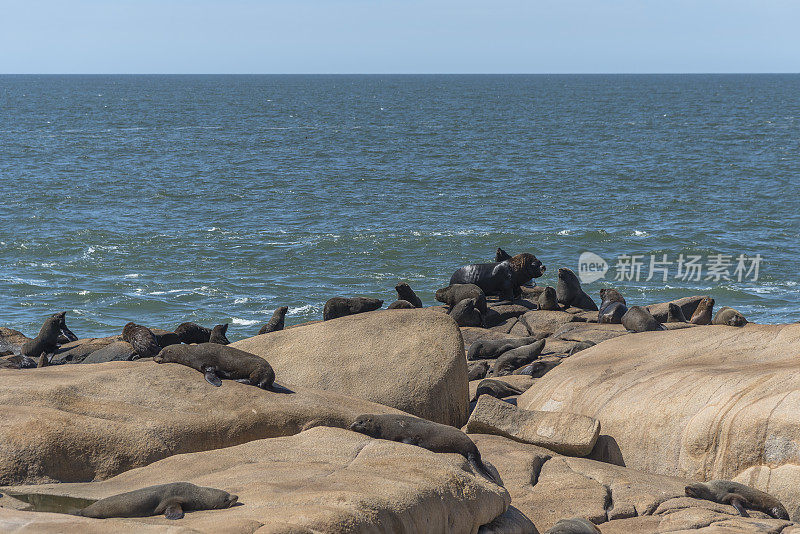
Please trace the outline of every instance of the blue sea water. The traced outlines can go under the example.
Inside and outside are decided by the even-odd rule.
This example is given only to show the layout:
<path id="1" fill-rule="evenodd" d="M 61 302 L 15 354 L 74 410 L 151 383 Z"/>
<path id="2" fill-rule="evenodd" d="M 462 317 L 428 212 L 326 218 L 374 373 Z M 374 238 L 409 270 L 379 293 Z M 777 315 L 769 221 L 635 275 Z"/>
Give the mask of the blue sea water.
<path id="1" fill-rule="evenodd" d="M 290 306 L 288 324 L 320 318 L 323 302 L 333 296 L 365 295 L 393 301 L 396 281 L 407 280 L 427 304 L 435 304 L 433 294 L 461 264 L 492 260 L 497 245 L 510 252 L 533 251 L 549 268 L 538 284 L 555 285 L 558 266 L 576 269 L 581 252 L 595 252 L 612 266 L 605 278 L 584 286 L 594 298 L 603 286 L 617 285 L 632 304 L 647 304 L 692 294 L 711 294 L 719 304 L 737 307 L 753 321 L 769 323 L 800 320 L 798 261 L 800 254 L 800 75 L 661 75 L 353 76 L 0 76 L 0 324 L 34 335 L 47 314 L 68 309 L 67 322 L 80 337 L 116 334 L 128 320 L 169 329 L 188 319 L 208 325 L 230 321 L 229 338 L 252 336 L 279 305 Z M 676 275 L 679 256 L 700 256 L 704 267 L 720 254 L 731 280 L 681 279 Z M 618 255 L 642 255 L 641 279 L 614 280 Z M 763 258 L 756 281 L 752 272 L 739 281 L 735 269 L 739 255 Z M 647 282 L 651 254 L 660 260 L 671 260 L 666 283 L 660 271 Z"/>

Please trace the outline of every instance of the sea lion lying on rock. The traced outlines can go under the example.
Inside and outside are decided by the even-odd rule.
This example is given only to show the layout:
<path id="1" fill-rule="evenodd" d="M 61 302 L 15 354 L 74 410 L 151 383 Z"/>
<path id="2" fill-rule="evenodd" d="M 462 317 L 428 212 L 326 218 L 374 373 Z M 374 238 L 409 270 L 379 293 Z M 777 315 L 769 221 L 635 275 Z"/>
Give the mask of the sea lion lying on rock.
<path id="1" fill-rule="evenodd" d="M 473 343 L 470 347 L 467 354 L 467 360 L 493 359 L 497 358 L 506 351 L 534 343 L 541 339 L 538 337 L 528 337 L 512 339 L 488 340 L 479 340 Z"/>
<path id="2" fill-rule="evenodd" d="M 625 299 L 616 289 L 610 288 L 604 288 L 600 290 L 601 304 L 598 313 L 598 323 L 621 324 L 622 317 L 628 310 Z"/>
<path id="3" fill-rule="evenodd" d="M 722 504 L 729 504 L 735 507 L 741 516 L 750 517 L 745 510 L 748 509 L 760 511 L 776 519 L 790 520 L 789 515 L 783 505 L 774 497 L 766 493 L 743 484 L 725 480 L 713 480 L 708 482 L 690 484 L 685 487 L 685 494 L 689 497 L 707 500 Z"/>
<path id="4" fill-rule="evenodd" d="M 144 517 L 164 514 L 166 518 L 176 520 L 185 517 L 183 512 L 229 508 L 237 502 L 238 497 L 222 490 L 208 487 L 202 487 L 186 482 L 176 482 L 167 484 L 152 486 L 108 497 L 100 500 L 78 511 L 76 515 L 100 519 L 122 517 Z"/>
<path id="5" fill-rule="evenodd" d="M 421 299 L 420 299 L 409 285 L 408 283 L 404 282 L 399 282 L 395 287 L 398 294 L 398 300 L 404 300 L 410 302 L 414 307 L 418 308 L 422 308 L 423 306 Z"/>
<path id="6" fill-rule="evenodd" d="M 416 308 L 412 303 L 405 300 L 400 299 L 395 301 L 386 308 L 389 309 L 414 309 Z"/>
<path id="7" fill-rule="evenodd" d="M 354 422 L 350 425 L 349 430 L 361 433 L 377 439 L 382 439 L 400 442 L 421 447 L 436 453 L 455 453 L 460 454 L 468 460 L 475 470 L 489 480 L 501 486 L 501 484 L 483 463 L 478 448 L 466 434 L 457 428 L 412 416 L 388 414 L 364 414 L 356 418 Z"/>
<path id="8" fill-rule="evenodd" d="M 621 323 L 629 332 L 640 332 L 664 330 L 664 326 L 656 320 L 646 308 L 639 306 L 633 306 L 623 315 Z"/>
<path id="9" fill-rule="evenodd" d="M 596 345 L 596 343 L 592 341 L 582 341 L 574 344 L 570 349 L 567 355 L 567 357 L 574 355 L 576 353 Z"/>
<path id="10" fill-rule="evenodd" d="M 285 323 L 285 317 L 289 307 L 283 306 L 275 310 L 271 318 L 259 331 L 259 335 L 276 331 L 283 330 Z"/>
<path id="11" fill-rule="evenodd" d="M 501 354 L 493 365 L 491 372 L 491 376 L 503 376 L 512 374 L 516 370 L 530 363 L 540 355 L 545 345 L 545 340 L 542 339 L 536 342 L 506 351 Z"/>
<path id="12" fill-rule="evenodd" d="M 216 325 L 213 329 L 208 342 L 213 343 L 225 345 L 230 344 L 230 342 L 226 336 L 226 334 L 228 327 L 228 323 Z"/>
<path id="13" fill-rule="evenodd" d="M 158 363 L 178 363 L 192 368 L 204 374 L 206 380 L 211 384 L 218 387 L 222 385 L 222 378 L 235 380 L 241 383 L 256 386 L 263 389 L 272 389 L 275 376 L 273 369 L 266 360 L 258 356 L 227 345 L 223 345 L 212 343 L 202 343 L 194 345 L 172 345 L 162 349 L 153 360 Z"/>
<path id="14" fill-rule="evenodd" d="M 586 519 L 582 518 L 572 518 L 568 519 L 561 519 L 543 534 L 601 534 L 601 531 L 592 523 Z"/>
<path id="15" fill-rule="evenodd" d="M 23 344 L 20 351 L 21 359 L 20 368 L 25 368 L 36 367 L 35 358 L 39 358 L 38 366 L 41 367 L 49 364 L 48 355 L 53 354 L 57 350 L 59 337 L 63 335 L 68 338 L 72 337 L 77 338 L 67 327 L 65 321 L 66 311 L 53 315 L 45 320 L 37 336 L 33 339 Z"/>
<path id="16" fill-rule="evenodd" d="M 522 394 L 524 391 L 519 389 L 504 381 L 489 378 L 483 380 L 478 384 L 475 395 L 470 402 L 476 402 L 480 396 L 486 394 L 499 399 L 502 399 L 510 396 Z"/>
<path id="17" fill-rule="evenodd" d="M 537 302 L 539 310 L 556 311 L 561 310 L 561 306 L 558 303 L 556 289 L 548 285 L 539 295 Z"/>
<path id="18" fill-rule="evenodd" d="M 162 349 L 158 342 L 154 333 L 146 327 L 137 324 L 133 322 L 129 322 L 124 327 L 122 333 L 122 339 L 131 345 L 139 358 L 144 358 L 155 357 Z"/>
<path id="19" fill-rule="evenodd" d="M 725 306 L 720 308 L 714 317 L 712 323 L 714 325 L 724 325 L 740 327 L 748 323 L 745 317 L 735 309 Z"/>
<path id="20" fill-rule="evenodd" d="M 481 288 L 474 284 L 454 284 L 444 288 L 437 290 L 435 294 L 435 299 L 451 307 L 451 308 L 461 301 L 473 297 L 476 301 L 476 308 L 480 310 L 484 315 L 487 311 L 486 296 Z"/>
<path id="21" fill-rule="evenodd" d="M 582 290 L 580 282 L 578 278 L 573 271 L 567 268 L 559 268 L 558 273 L 558 282 L 556 287 L 557 299 L 560 304 L 566 307 L 575 307 L 591 311 L 598 311 L 598 307 L 591 297 Z"/>
<path id="22" fill-rule="evenodd" d="M 480 327 L 483 323 L 483 316 L 476 306 L 476 299 L 471 298 L 460 301 L 450 310 L 449 314 L 456 322 L 461 327 Z"/>
<path id="23" fill-rule="evenodd" d="M 541 277 L 546 268 L 533 254 L 523 253 L 501 262 L 466 265 L 455 271 L 450 280 L 450 285 L 459 284 L 474 284 L 479 286 L 486 295 L 497 295 L 504 299 L 511 300 L 518 298 L 522 293 L 520 287 L 532 279 Z"/>
<path id="24" fill-rule="evenodd" d="M 468 363 L 468 381 L 471 381 L 481 379 L 485 377 L 489 370 L 489 363 L 485 361 L 479 361 L 481 362 Z"/>
<path id="25" fill-rule="evenodd" d="M 179 325 L 175 330 L 176 333 L 182 343 L 191 344 L 208 343 L 211 335 L 211 329 L 199 325 L 191 322 L 186 322 Z"/>
<path id="26" fill-rule="evenodd" d="M 697 325 L 711 325 L 713 309 L 715 301 L 712 297 L 705 297 L 700 302 L 691 317 L 690 322 Z"/>
<path id="27" fill-rule="evenodd" d="M 339 297 L 334 297 L 325 302 L 323 313 L 323 320 L 329 320 L 351 315 L 377 310 L 383 305 L 383 300 L 364 297 L 355 297 L 351 298 Z"/>

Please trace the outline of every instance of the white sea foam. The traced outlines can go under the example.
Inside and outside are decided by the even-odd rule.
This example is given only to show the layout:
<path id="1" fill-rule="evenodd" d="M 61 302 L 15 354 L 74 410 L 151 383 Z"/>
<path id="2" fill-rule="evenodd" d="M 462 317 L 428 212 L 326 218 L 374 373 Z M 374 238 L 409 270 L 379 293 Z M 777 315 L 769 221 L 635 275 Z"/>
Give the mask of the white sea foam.
<path id="1" fill-rule="evenodd" d="M 258 324 L 262 321 L 256 320 L 249 320 L 233 317 L 231 321 L 233 324 L 238 325 L 250 326 L 253 325 Z"/>
<path id="2" fill-rule="evenodd" d="M 633 236 L 640 237 L 649 235 L 647 232 L 638 230 L 634 230 L 632 233 Z"/>
<path id="3" fill-rule="evenodd" d="M 141 277 L 139 273 L 132 273 L 130 274 L 125 274 L 124 277 L 125 278 L 133 279 Z"/>
<path id="4" fill-rule="evenodd" d="M 286 314 L 289 316 L 294 316 L 303 315 L 309 312 L 318 311 L 320 306 L 316 305 L 307 304 L 296 308 L 290 307 Z"/>
<path id="5" fill-rule="evenodd" d="M 243 298 L 238 298 L 234 300 L 234 304 L 243 304 L 249 302 L 249 298 L 245 297 Z"/>
<path id="6" fill-rule="evenodd" d="M 87 290 L 83 290 L 78 292 L 79 295 L 88 295 L 89 293 L 89 291 Z"/>
<path id="7" fill-rule="evenodd" d="M 568 235 L 572 235 L 574 231 L 565 229 L 558 232 L 557 231 L 557 235 L 567 236 Z"/>

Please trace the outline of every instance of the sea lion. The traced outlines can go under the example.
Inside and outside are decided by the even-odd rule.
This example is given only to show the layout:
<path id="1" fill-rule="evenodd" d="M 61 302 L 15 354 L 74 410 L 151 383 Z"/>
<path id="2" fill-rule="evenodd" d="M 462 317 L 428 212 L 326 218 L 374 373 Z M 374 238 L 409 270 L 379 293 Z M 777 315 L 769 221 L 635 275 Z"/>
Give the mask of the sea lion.
<path id="1" fill-rule="evenodd" d="M 583 518 L 571 518 L 569 519 L 562 519 L 557 522 L 543 534 L 601 534 L 601 531 L 591 522 Z"/>
<path id="2" fill-rule="evenodd" d="M 555 311 L 562 310 L 557 300 L 557 294 L 555 288 L 550 286 L 546 286 L 537 299 L 538 309 L 541 310 Z"/>
<path id="3" fill-rule="evenodd" d="M 740 327 L 748 323 L 745 317 L 738 311 L 730 307 L 724 306 L 717 312 L 712 321 L 712 325 L 724 325 Z"/>
<path id="4" fill-rule="evenodd" d="M 227 345 L 231 343 L 226 336 L 226 334 L 228 327 L 228 323 L 216 325 L 213 329 L 210 337 L 209 342 L 223 345 Z"/>
<path id="5" fill-rule="evenodd" d="M 576 353 L 596 345 L 596 343 L 591 341 L 583 341 L 575 343 L 570 349 L 567 356 L 571 356 Z"/>
<path id="6" fill-rule="evenodd" d="M 512 374 L 516 370 L 530 363 L 540 355 L 545 345 L 545 340 L 543 339 L 536 342 L 506 351 L 500 355 L 493 365 L 491 372 L 491 376 L 503 376 Z"/>
<path id="7" fill-rule="evenodd" d="M 355 297 L 351 298 L 339 297 L 334 297 L 325 302 L 323 313 L 323 319 L 325 321 L 350 315 L 372 311 L 379 309 L 383 304 L 383 300 L 364 297 Z"/>
<path id="8" fill-rule="evenodd" d="M 418 308 L 422 308 L 423 306 L 421 299 L 417 296 L 411 287 L 405 282 L 400 282 L 395 286 L 398 296 L 398 300 L 404 300 L 410 302 L 414 307 Z"/>
<path id="9" fill-rule="evenodd" d="M 474 264 L 463 266 L 454 272 L 450 280 L 450 285 L 459 284 L 474 284 L 479 286 L 486 295 L 497 295 L 504 299 L 511 300 L 521 297 L 522 291 L 520 287 L 532 279 L 542 276 L 546 268 L 533 254 L 523 253 L 501 262 Z"/>
<path id="10" fill-rule="evenodd" d="M 386 308 L 388 309 L 415 309 L 416 307 L 410 302 L 401 299 L 395 301 Z"/>
<path id="11" fill-rule="evenodd" d="M 488 372 L 489 368 L 489 363 L 485 361 L 480 362 L 468 363 L 468 381 L 478 380 L 484 378 Z"/>
<path id="12" fill-rule="evenodd" d="M 271 318 L 259 331 L 259 335 L 276 331 L 283 330 L 285 323 L 285 316 L 288 311 L 288 306 L 282 306 L 275 310 Z"/>
<path id="13" fill-rule="evenodd" d="M 159 515 L 163 513 L 167 519 L 180 519 L 184 517 L 184 512 L 228 508 L 237 503 L 238 497 L 225 491 L 213 488 L 197 486 L 187 482 L 176 482 L 152 486 L 112 496 L 99 500 L 77 512 L 79 516 L 101 519 L 120 517 L 143 517 Z"/>
<path id="14" fill-rule="evenodd" d="M 48 355 L 52 355 L 57 350 L 59 337 L 62 335 L 76 337 L 67 327 L 65 321 L 66 310 L 53 315 L 45 320 L 37 336 L 33 339 L 23 344 L 20 351 L 22 358 L 20 368 L 27 368 L 31 367 L 34 359 L 39 358 L 38 366 L 42 367 L 49 364 Z"/>
<path id="15" fill-rule="evenodd" d="M 481 288 L 474 284 L 454 284 L 447 287 L 437 290 L 435 294 L 435 299 L 451 307 L 451 308 L 461 301 L 473 297 L 476 301 L 476 308 L 480 310 L 484 315 L 487 311 L 486 295 Z"/>
<path id="16" fill-rule="evenodd" d="M 558 273 L 558 281 L 556 289 L 557 297 L 557 301 L 565 307 L 576 307 L 591 311 L 598 311 L 598 307 L 591 297 L 582 290 L 580 282 L 578 278 L 572 270 L 567 268 L 559 268 Z"/>
<path id="17" fill-rule="evenodd" d="M 529 337 L 511 339 L 489 340 L 479 340 L 473 343 L 470 347 L 467 354 L 467 360 L 493 359 L 497 358 L 506 351 L 537 342 L 541 339 L 535 336 Z"/>
<path id="18" fill-rule="evenodd" d="M 252 385 L 264 389 L 272 389 L 275 376 L 273 369 L 266 360 L 258 356 L 227 345 L 223 345 L 212 343 L 202 343 L 194 345 L 172 345 L 162 349 L 153 360 L 158 363 L 178 363 L 192 368 L 204 374 L 206 380 L 211 384 L 218 387 L 222 385 L 222 378 L 235 380 L 242 383 Z"/>
<path id="19" fill-rule="evenodd" d="M 470 402 L 476 402 L 480 396 L 486 394 L 499 399 L 515 395 L 521 395 L 524 391 L 519 389 L 504 381 L 488 378 L 481 380 L 478 385 L 475 394 Z"/>
<path id="20" fill-rule="evenodd" d="M 146 327 L 137 324 L 133 322 L 129 322 L 124 327 L 122 333 L 122 339 L 131 345 L 139 358 L 155 357 L 162 348 L 158 343 L 156 336 L 151 330 Z"/>
<path id="21" fill-rule="evenodd" d="M 357 417 L 354 422 L 350 425 L 349 430 L 361 433 L 377 439 L 384 439 L 418 446 L 437 453 L 455 453 L 460 454 L 468 460 L 475 470 L 492 482 L 501 485 L 483 463 L 478 448 L 466 434 L 457 428 L 412 416 L 388 414 L 365 414 Z"/>
<path id="22" fill-rule="evenodd" d="M 690 322 L 697 325 L 711 325 L 713 309 L 715 301 L 712 297 L 705 297 L 700 302 L 691 317 Z"/>
<path id="23" fill-rule="evenodd" d="M 610 288 L 604 288 L 600 290 L 601 304 L 598 313 L 598 323 L 621 324 L 622 317 L 628 310 L 625 299 L 616 289 Z"/>
<path id="24" fill-rule="evenodd" d="M 512 256 L 502 249 L 503 248 L 497 247 L 495 257 L 493 261 L 497 263 L 502 262 L 511 259 Z"/>
<path id="25" fill-rule="evenodd" d="M 162 348 L 172 344 L 177 344 L 181 342 L 179 337 L 174 331 L 172 332 L 163 329 L 157 328 L 150 328 L 151 332 L 155 335 L 158 345 Z"/>
<path id="26" fill-rule="evenodd" d="M 741 516 L 750 517 L 745 510 L 748 509 L 760 511 L 776 519 L 790 520 L 789 515 L 783 505 L 774 497 L 764 492 L 737 482 L 722 480 L 712 480 L 708 482 L 690 484 L 685 487 L 686 496 L 734 506 Z"/>
<path id="27" fill-rule="evenodd" d="M 512 375 L 525 375 L 533 377 L 540 377 L 548 371 L 548 365 L 541 361 L 537 360 L 513 371 Z"/>
<path id="28" fill-rule="evenodd" d="M 639 306 L 632 306 L 623 316 L 621 322 L 624 327 L 630 332 L 640 332 L 664 330 L 664 326 L 656 320 L 646 308 Z"/>
<path id="29" fill-rule="evenodd" d="M 666 322 L 670 323 L 681 322 L 685 323 L 688 322 L 683 312 L 681 307 L 671 302 L 668 305 L 668 314 Z"/>
<path id="30" fill-rule="evenodd" d="M 185 322 L 176 327 L 175 332 L 182 343 L 191 344 L 206 343 L 209 341 L 211 334 L 211 329 L 199 325 L 191 322 Z"/>
<path id="31" fill-rule="evenodd" d="M 465 327 L 469 326 L 480 327 L 483 323 L 483 318 L 481 313 L 476 307 L 476 300 L 473 298 L 463 300 L 458 303 L 450 310 L 449 314 L 456 322 L 458 326 Z"/>

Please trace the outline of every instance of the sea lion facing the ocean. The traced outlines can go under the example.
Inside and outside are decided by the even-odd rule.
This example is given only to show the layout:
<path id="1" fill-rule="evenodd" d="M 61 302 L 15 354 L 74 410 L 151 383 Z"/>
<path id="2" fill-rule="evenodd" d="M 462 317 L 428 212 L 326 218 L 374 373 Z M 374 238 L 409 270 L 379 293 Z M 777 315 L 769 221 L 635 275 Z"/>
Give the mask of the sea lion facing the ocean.
<path id="1" fill-rule="evenodd" d="M 227 324 L 222 324 L 216 325 L 213 329 L 210 337 L 209 342 L 223 345 L 227 345 L 231 343 L 226 336 L 226 333 L 229 325 Z"/>
<path id="2" fill-rule="evenodd" d="M 601 304 L 598 313 L 598 323 L 621 324 L 622 318 L 628 310 L 625 299 L 616 289 L 610 288 L 603 288 L 600 290 Z"/>
<path id="3" fill-rule="evenodd" d="M 455 306 L 459 302 L 466 299 L 473 298 L 476 300 L 476 308 L 484 315 L 487 311 L 487 304 L 485 294 L 481 288 L 474 284 L 454 284 L 447 287 L 437 290 L 435 294 L 435 299 L 451 307 Z"/>
<path id="4" fill-rule="evenodd" d="M 365 414 L 357 417 L 354 422 L 350 425 L 349 430 L 361 433 L 377 439 L 382 439 L 400 442 L 421 447 L 436 453 L 455 453 L 460 454 L 468 460 L 475 470 L 489 480 L 499 485 L 501 484 L 488 469 L 483 462 L 478 448 L 466 434 L 457 428 L 412 416 L 388 414 Z"/>
<path id="5" fill-rule="evenodd" d="M 665 330 L 664 326 L 656 320 L 646 308 L 639 306 L 633 306 L 623 315 L 621 323 L 629 332 L 641 332 Z"/>
<path id="6" fill-rule="evenodd" d="M 278 308 L 273 312 L 273 316 L 271 318 L 259 331 L 259 335 L 276 331 L 283 330 L 285 325 L 285 317 L 288 310 L 288 306 L 283 306 Z"/>
<path id="7" fill-rule="evenodd" d="M 459 284 L 474 284 L 480 287 L 486 295 L 496 295 L 508 300 L 512 300 L 522 295 L 520 287 L 532 279 L 542 276 L 546 268 L 533 254 L 523 253 L 501 262 L 465 265 L 454 272 L 450 280 L 450 285 Z"/>
<path id="8" fill-rule="evenodd" d="M 408 283 L 404 282 L 400 282 L 395 286 L 398 296 L 398 300 L 404 300 L 410 302 L 414 307 L 418 308 L 422 308 L 423 304 L 421 300 L 409 285 Z"/>
<path id="9" fill-rule="evenodd" d="M 389 309 L 417 309 L 412 303 L 405 300 L 400 299 L 395 301 L 386 308 Z"/>
<path id="10" fill-rule="evenodd" d="M 378 310 L 383 304 L 383 300 L 373 298 L 361 297 L 346 298 L 344 297 L 334 297 L 325 302 L 323 313 L 323 320 L 330 320 L 350 315 Z"/>
<path id="11" fill-rule="evenodd" d="M 668 323 L 681 322 L 685 323 L 688 322 L 683 312 L 681 307 L 671 302 L 668 305 L 668 312 L 667 321 Z"/>
<path id="12" fill-rule="evenodd" d="M 131 345 L 139 358 L 144 358 L 155 357 L 162 349 L 158 342 L 154 333 L 146 327 L 137 324 L 133 322 L 129 322 L 124 327 L 122 333 L 122 339 Z"/>
<path id="13" fill-rule="evenodd" d="M 146 517 L 164 514 L 166 518 L 175 520 L 183 518 L 185 512 L 229 508 L 237 502 L 238 497 L 225 491 L 208 487 L 202 487 L 186 482 L 177 482 L 148 487 L 112 496 L 99 500 L 76 513 L 80 516 L 100 519 L 122 517 Z"/>
<path id="14" fill-rule="evenodd" d="M 176 327 L 175 332 L 182 343 L 191 344 L 208 343 L 211 335 L 211 329 L 204 327 L 192 322 L 185 322 Z"/>
<path id="15" fill-rule="evenodd" d="M 748 509 L 760 511 L 776 519 L 790 520 L 789 515 L 783 505 L 774 497 L 764 492 L 737 482 L 725 480 L 712 480 L 708 482 L 690 484 L 685 487 L 686 496 L 699 499 L 709 500 L 716 503 L 733 505 L 742 517 L 750 517 L 745 510 Z"/>
<path id="16" fill-rule="evenodd" d="M 194 345 L 171 345 L 161 350 L 153 361 L 160 363 L 178 363 L 192 368 L 204 374 L 206 380 L 211 384 L 218 387 L 222 385 L 222 378 L 234 380 L 264 389 L 271 389 L 275 378 L 275 374 L 272 368 L 266 360 L 258 356 L 227 345 L 223 345 L 212 343 L 203 343 Z"/>
<path id="17" fill-rule="evenodd" d="M 558 302 L 566 307 L 575 307 L 591 311 L 598 311 L 598 307 L 588 294 L 583 291 L 579 279 L 571 269 L 565 268 L 559 268 L 558 273 L 558 281 L 556 289 L 557 297 Z"/>
<path id="18" fill-rule="evenodd" d="M 715 304 L 715 300 L 710 297 L 705 297 L 700 302 L 690 318 L 690 323 L 698 325 L 707 325 L 711 324 L 714 304 Z"/>
<path id="19" fill-rule="evenodd" d="M 65 321 L 66 310 L 53 315 L 45 320 L 38 334 L 34 339 L 27 342 L 22 345 L 20 352 L 22 359 L 20 366 L 22 368 L 28 368 L 32 366 L 34 358 L 39 358 L 38 366 L 42 367 L 49 364 L 48 355 L 52 354 L 57 350 L 59 337 L 62 335 L 76 337 L 67 327 Z"/>

